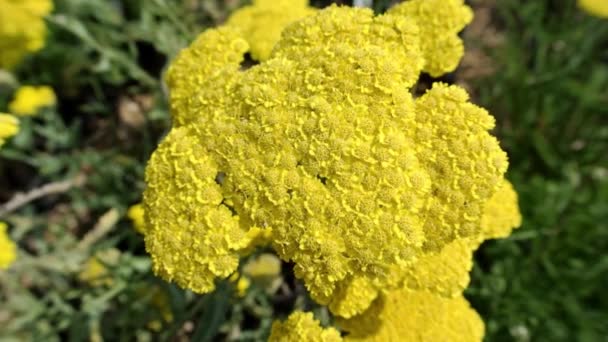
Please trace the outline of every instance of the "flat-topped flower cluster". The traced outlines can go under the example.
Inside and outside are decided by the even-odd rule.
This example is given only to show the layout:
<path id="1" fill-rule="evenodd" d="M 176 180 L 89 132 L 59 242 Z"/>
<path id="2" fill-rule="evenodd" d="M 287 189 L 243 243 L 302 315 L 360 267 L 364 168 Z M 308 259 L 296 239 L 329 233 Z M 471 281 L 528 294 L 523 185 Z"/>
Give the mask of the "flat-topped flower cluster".
<path id="1" fill-rule="evenodd" d="M 463 44 L 457 35 L 472 18 L 472 11 L 459 0 L 410 0 L 376 17 L 371 10 L 334 6 L 318 11 L 302 6 L 279 37 L 256 52 L 253 47 L 263 31 L 252 32 L 250 12 L 269 20 L 262 0 L 238 13 L 225 26 L 205 31 L 173 61 L 167 75 L 174 126 L 153 155 L 147 167 L 144 200 L 146 245 L 158 275 L 201 294 L 213 290 L 215 282 L 236 272 L 240 258 L 261 243 L 270 246 L 282 260 L 295 264 L 295 274 L 305 285 L 314 300 L 328 307 L 350 339 L 407 340 L 407 336 L 424 336 L 428 340 L 480 340 L 484 325 L 462 296 L 472 264 L 472 251 L 485 239 L 507 235 L 520 222 L 516 193 L 504 177 L 508 164 L 506 155 L 490 132 L 495 122 L 486 110 L 470 103 L 465 89 L 438 83 L 417 99 L 411 91 L 423 71 L 436 77 L 454 70 L 463 54 Z M 304 335 L 320 341 L 341 339 L 339 334 L 322 330 L 310 315 L 295 313 L 287 322 L 275 324 L 271 340 L 300 340 Z M 241 64 L 248 50 L 260 63 L 244 71 Z M 284 325 L 319 327 L 303 335 Z"/>
<path id="2" fill-rule="evenodd" d="M 0 0 L 0 69 L 10 69 L 19 63 L 26 54 L 34 52 L 42 48 L 44 45 L 47 29 L 44 19 L 44 17 L 52 11 L 54 3 L 50 0 Z"/>

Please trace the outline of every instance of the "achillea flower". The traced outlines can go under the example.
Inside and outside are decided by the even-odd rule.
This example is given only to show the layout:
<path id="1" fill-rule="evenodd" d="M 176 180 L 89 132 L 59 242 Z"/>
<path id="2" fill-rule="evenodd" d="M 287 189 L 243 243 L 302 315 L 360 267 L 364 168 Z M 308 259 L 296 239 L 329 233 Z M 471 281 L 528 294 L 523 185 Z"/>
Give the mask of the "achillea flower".
<path id="1" fill-rule="evenodd" d="M 17 134 L 19 130 L 19 121 L 13 116 L 8 114 L 0 113 L 0 148 L 4 144 L 5 140 Z"/>
<path id="2" fill-rule="evenodd" d="M 484 326 L 483 322 L 464 297 L 447 298 L 423 291 L 414 291 L 406 289 L 392 291 L 378 298 L 367 311 L 360 315 L 347 320 L 339 320 L 340 326 L 350 334 L 345 337 L 345 341 L 418 341 L 422 342 L 449 341 L 457 341 L 468 342 L 481 341 L 484 335 Z"/>
<path id="3" fill-rule="evenodd" d="M 244 297 L 251 284 L 250 280 L 246 277 L 240 277 L 237 282 L 236 287 L 237 293 L 239 297 Z"/>
<path id="4" fill-rule="evenodd" d="M 53 10 L 53 4 L 51 0 L 0 0 L 0 69 L 10 69 L 20 62 L 25 55 L 39 50 L 43 47 L 47 29 L 43 18 Z"/>
<path id="5" fill-rule="evenodd" d="M 132 222 L 133 226 L 135 230 L 142 234 L 145 234 L 146 228 L 144 217 L 144 212 L 143 205 L 140 203 L 133 205 L 128 209 L 127 216 Z"/>
<path id="6" fill-rule="evenodd" d="M 13 99 L 9 104 L 9 111 L 14 114 L 22 116 L 29 116 L 37 114 L 42 108 L 56 105 L 56 97 L 52 88 L 47 86 L 22 86 L 17 91 Z"/>
<path id="7" fill-rule="evenodd" d="M 396 289 L 409 282 L 406 270 L 416 266 L 416 261 L 434 257 L 459 239 L 477 241 L 484 236 L 481 222 L 485 204 L 501 186 L 507 166 L 506 155 L 488 131 L 494 127 L 494 120 L 485 110 L 470 103 L 464 89 L 439 83 L 416 100 L 409 91 L 423 69 L 445 72 L 448 64 L 433 69 L 436 47 L 421 42 L 426 39 L 452 40 L 471 12 L 460 0 L 448 0 L 440 14 L 460 17 L 446 19 L 445 24 L 416 0 L 410 1 L 415 7 L 399 8 L 377 17 L 369 10 L 333 6 L 287 26 L 267 61 L 242 72 L 239 65 L 249 45 L 232 26 L 206 31 L 189 48 L 181 52 L 167 74 L 175 126 L 150 159 L 146 172 L 147 189 L 144 195 L 147 225 L 146 244 L 158 275 L 198 292 L 212 291 L 215 278 L 225 278 L 237 269 L 239 259 L 262 230 L 269 233 L 270 245 L 282 260 L 293 262 L 296 276 L 302 280 L 313 298 L 343 318 L 360 314 L 384 291 Z M 447 276 L 444 286 L 436 284 L 432 274 L 417 286 L 451 294 L 455 291 Z M 465 270 L 471 262 L 463 254 L 459 259 Z M 456 289 L 465 282 L 455 272 Z M 457 51 L 448 58 L 459 59 Z"/>
<path id="8" fill-rule="evenodd" d="M 16 248 L 15 244 L 8 235 L 7 230 L 7 224 L 3 222 L 0 222 L 0 270 L 5 270 L 9 268 L 16 258 Z"/>
<path id="9" fill-rule="evenodd" d="M 578 6 L 585 11 L 590 14 L 599 17 L 604 18 L 608 18 L 608 1 L 604 0 L 578 0 Z"/>
<path id="10" fill-rule="evenodd" d="M 309 342 L 337 342 L 342 341 L 340 334 L 335 328 L 324 328 L 320 326 L 320 322 L 314 319 L 313 314 L 309 312 L 307 313 L 299 311 L 296 311 L 289 316 L 284 322 L 277 321 L 273 323 L 270 336 L 268 340 L 270 342 L 300 342 L 304 341 Z"/>
<path id="11" fill-rule="evenodd" d="M 289 24 L 304 17 L 315 13 L 317 9 L 308 6 L 308 0 L 254 0 L 252 5 L 246 6 L 233 13 L 227 21 L 227 25 L 238 28 L 250 46 L 250 51 L 252 58 L 258 61 L 264 61 L 268 59 L 275 44 L 280 39 L 282 30 Z"/>

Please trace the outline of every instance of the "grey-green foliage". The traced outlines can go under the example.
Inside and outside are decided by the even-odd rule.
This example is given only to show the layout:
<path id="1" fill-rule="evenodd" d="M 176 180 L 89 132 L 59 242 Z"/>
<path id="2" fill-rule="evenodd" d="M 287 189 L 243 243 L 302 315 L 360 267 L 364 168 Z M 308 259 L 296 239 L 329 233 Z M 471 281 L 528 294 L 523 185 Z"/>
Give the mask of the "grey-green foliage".
<path id="1" fill-rule="evenodd" d="M 531 1 L 505 0 L 496 3 L 494 22 L 504 35 L 504 44 L 491 52 L 498 72 L 474 85 L 481 103 L 497 117 L 499 125 L 497 132 L 510 157 L 511 164 L 509 174 L 520 196 L 520 205 L 524 218 L 522 227 L 507 240 L 487 242 L 476 255 L 477 262 L 468 295 L 486 321 L 488 341 L 604 341 L 608 335 L 608 300 L 604 288 L 608 280 L 608 21 L 592 17 L 580 11 L 573 1 L 558 2 L 545 0 Z"/>

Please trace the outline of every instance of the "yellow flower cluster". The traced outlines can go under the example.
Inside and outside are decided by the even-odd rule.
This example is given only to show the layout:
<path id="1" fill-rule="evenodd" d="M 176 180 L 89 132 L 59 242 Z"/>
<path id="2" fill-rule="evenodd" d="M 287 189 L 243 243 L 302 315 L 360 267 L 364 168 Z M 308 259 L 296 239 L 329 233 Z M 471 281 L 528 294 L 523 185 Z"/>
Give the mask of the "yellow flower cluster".
<path id="1" fill-rule="evenodd" d="M 592 15 L 603 18 L 608 18 L 608 1 L 604 0 L 578 0 L 578 6 L 585 11 Z"/>
<path id="2" fill-rule="evenodd" d="M 19 121 L 13 116 L 9 114 L 0 113 L 0 148 L 4 144 L 5 140 L 17 134 L 19 130 Z"/>
<path id="3" fill-rule="evenodd" d="M 267 60 L 243 72 L 239 66 L 249 46 L 240 29 L 230 25 L 206 31 L 176 58 L 167 73 L 174 127 L 150 159 L 146 172 L 147 189 L 144 194 L 147 230 L 145 240 L 157 275 L 197 292 L 213 291 L 215 279 L 227 277 L 237 269 L 239 259 L 261 235 L 283 260 L 295 263 L 294 271 L 316 301 L 329 307 L 334 315 L 355 319 L 391 296 L 410 296 L 413 300 L 445 303 L 444 310 L 462 310 L 464 299 L 456 300 L 468 282 L 472 252 L 484 238 L 507 233 L 519 219 L 514 191 L 503 183 L 508 159 L 490 132 L 495 120 L 483 109 L 472 104 L 463 88 L 438 83 L 418 99 L 410 91 L 423 70 L 436 76 L 454 69 L 462 55 L 462 44 L 456 34 L 472 17 L 462 0 L 412 0 L 399 5 L 378 17 L 371 10 L 332 6 L 286 26 Z M 505 213 L 504 206 L 503 200 L 515 201 Z M 312 322 L 297 315 L 293 322 Z"/>
<path id="4" fill-rule="evenodd" d="M 312 313 L 306 313 L 298 311 L 293 313 L 283 322 L 274 322 L 271 330 L 271 334 L 268 340 L 270 342 L 337 342 L 342 341 L 340 334 L 335 328 L 322 328 L 319 321 L 315 320 Z"/>
<path id="5" fill-rule="evenodd" d="M 26 54 L 37 51 L 43 47 L 47 29 L 43 18 L 53 10 L 53 4 L 51 0 L 0 0 L 0 68 L 8 69 L 12 68 L 19 63 Z"/>
<path id="6" fill-rule="evenodd" d="M 19 121 L 14 115 L 21 116 L 29 116 L 37 114 L 40 109 L 48 106 L 52 106 L 56 104 L 56 99 L 54 91 L 49 86 L 22 86 L 17 91 L 14 98 L 9 104 L 9 110 L 13 115 L 5 113 L 0 113 L 0 147 L 4 144 L 5 140 L 17 134 L 20 126 Z"/>
<path id="7" fill-rule="evenodd" d="M 0 270 L 4 270 L 9 268 L 16 258 L 16 247 L 14 243 L 10 238 L 7 233 L 7 224 L 3 222 L 0 222 Z"/>
<path id="8" fill-rule="evenodd" d="M 250 53 L 253 59 L 260 61 L 266 61 L 270 56 L 275 43 L 279 40 L 284 27 L 291 23 L 304 17 L 315 13 L 316 9 L 308 6 L 308 0 L 254 0 L 252 5 L 243 7 L 232 14 L 227 22 L 227 26 L 232 26 L 239 29 L 243 38 L 250 44 Z"/>
<path id="9" fill-rule="evenodd" d="M 48 86 L 22 86 L 17 91 L 13 99 L 9 104 L 9 111 L 15 115 L 24 116 L 29 116 L 37 114 L 42 108 L 56 105 L 56 96 L 52 88 Z"/>

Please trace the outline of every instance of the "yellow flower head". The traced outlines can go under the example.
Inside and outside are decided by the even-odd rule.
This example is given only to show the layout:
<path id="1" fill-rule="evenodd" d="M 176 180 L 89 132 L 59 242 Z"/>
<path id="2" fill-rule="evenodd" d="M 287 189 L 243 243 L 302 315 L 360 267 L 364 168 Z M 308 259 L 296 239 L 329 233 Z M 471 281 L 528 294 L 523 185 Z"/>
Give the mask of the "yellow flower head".
<path id="1" fill-rule="evenodd" d="M 251 283 L 250 279 L 246 276 L 238 272 L 235 272 L 228 278 L 230 282 L 231 282 L 236 285 L 235 286 L 236 293 L 238 297 L 244 297 L 246 294 L 251 284 Z"/>
<path id="2" fill-rule="evenodd" d="M 132 205 L 128 210 L 127 214 L 128 218 L 132 221 L 133 226 L 135 230 L 142 234 L 146 234 L 146 227 L 144 219 L 144 209 L 142 203 L 137 203 L 139 204 Z"/>
<path id="3" fill-rule="evenodd" d="M 403 290 L 392 291 L 378 298 L 367 311 L 360 315 L 347 320 L 339 320 L 340 326 L 351 334 L 345 337 L 345 341 L 417 341 L 422 342 L 453 341 L 470 342 L 481 341 L 484 335 L 484 326 L 483 322 L 464 297 L 447 298 L 423 291 Z"/>
<path id="4" fill-rule="evenodd" d="M 43 18 L 53 10 L 53 4 L 51 0 L 0 0 L 0 68 L 10 69 L 20 62 L 26 54 L 37 51 L 43 47 L 47 29 Z"/>
<path id="5" fill-rule="evenodd" d="M 313 314 L 309 312 L 308 313 L 297 311 L 290 315 L 286 321 L 282 322 L 277 321 L 273 323 L 271 330 L 271 334 L 268 340 L 270 342 L 338 342 L 342 341 L 340 334 L 335 328 L 324 328 L 320 326 L 320 322 L 314 319 Z"/>
<path id="6" fill-rule="evenodd" d="M 17 134 L 19 130 L 19 121 L 13 116 L 8 114 L 0 113 L 0 148 L 4 144 L 5 140 Z"/>
<path id="7" fill-rule="evenodd" d="M 227 26 L 232 26 L 239 29 L 243 37 L 250 44 L 250 51 L 252 58 L 258 61 L 264 61 L 268 59 L 275 44 L 280 38 L 282 31 L 287 25 L 308 15 L 315 13 L 316 9 L 308 6 L 308 0 L 254 0 L 252 5 L 243 7 L 232 14 L 227 22 Z"/>
<path id="8" fill-rule="evenodd" d="M 249 288 L 251 283 L 249 279 L 245 277 L 240 277 L 237 283 L 236 287 L 237 293 L 239 296 L 240 297 L 244 297 L 246 293 L 246 292 Z"/>
<path id="9" fill-rule="evenodd" d="M 271 246 L 281 259 L 295 263 L 295 275 L 304 281 L 313 298 L 344 317 L 360 313 L 376 298 L 379 290 L 400 285 L 405 275 L 390 270 L 410 266 L 428 253 L 437 253 L 458 238 L 478 238 L 482 233 L 480 222 L 485 202 L 498 190 L 507 167 L 506 155 L 488 131 L 494 127 L 494 120 L 485 110 L 470 103 L 466 91 L 456 86 L 436 84 L 426 94 L 415 100 L 410 91 L 425 64 L 426 52 L 421 45 L 428 23 L 397 11 L 376 17 L 371 10 L 332 6 L 287 26 L 268 60 L 242 72 L 239 64 L 249 44 L 230 26 L 204 32 L 189 48 L 181 52 L 167 74 L 175 126 L 150 159 L 146 172 L 147 189 L 144 196 L 147 224 L 146 244 L 158 275 L 198 292 L 212 291 L 215 278 L 225 278 L 238 268 L 238 260 L 260 228 L 271 232 Z"/>
<path id="10" fill-rule="evenodd" d="M 13 100 L 9 104 L 9 111 L 15 115 L 28 116 L 37 114 L 42 108 L 56 105 L 56 97 L 52 88 L 47 86 L 22 86 L 17 91 Z"/>
<path id="11" fill-rule="evenodd" d="M 7 233 L 7 224 L 3 222 L 0 222 L 0 270 L 4 270 L 9 268 L 16 258 L 16 247 L 14 243 L 10 238 Z"/>
<path id="12" fill-rule="evenodd" d="M 585 11 L 592 15 L 603 18 L 608 18 L 608 1 L 604 0 L 578 0 L 578 6 Z"/>

